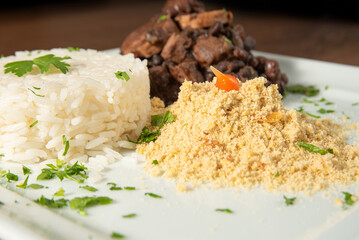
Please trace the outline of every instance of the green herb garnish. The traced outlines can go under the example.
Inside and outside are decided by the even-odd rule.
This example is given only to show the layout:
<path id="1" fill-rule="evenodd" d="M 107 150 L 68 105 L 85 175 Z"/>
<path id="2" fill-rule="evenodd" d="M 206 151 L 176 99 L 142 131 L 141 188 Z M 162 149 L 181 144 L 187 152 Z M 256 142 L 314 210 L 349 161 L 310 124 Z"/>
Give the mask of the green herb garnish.
<path id="1" fill-rule="evenodd" d="M 24 176 L 25 175 L 31 174 L 31 170 L 25 166 L 23 164 L 22 168 Z"/>
<path id="2" fill-rule="evenodd" d="M 320 91 L 319 89 L 315 88 L 316 87 L 312 85 L 310 86 L 306 86 L 299 84 L 295 85 L 289 86 L 285 89 L 288 91 L 292 93 L 299 94 L 304 94 L 309 97 L 318 95 Z"/>
<path id="3" fill-rule="evenodd" d="M 287 198 L 284 194 L 283 197 L 285 199 L 285 203 L 287 206 L 292 205 L 293 205 L 295 200 L 296 200 L 296 197 L 291 198 Z"/>
<path id="4" fill-rule="evenodd" d="M 305 114 L 311 117 L 316 118 L 320 118 L 320 116 L 314 115 L 310 113 L 306 112 L 305 113 Z"/>
<path id="5" fill-rule="evenodd" d="M 110 204 L 112 201 L 112 199 L 107 197 L 91 197 L 85 196 L 87 197 L 78 197 L 71 200 L 70 199 L 69 205 L 71 208 L 72 209 L 77 209 L 81 215 L 87 215 L 87 212 L 85 211 L 85 207 L 86 208 L 97 205 L 101 205 Z"/>
<path id="6" fill-rule="evenodd" d="M 164 198 L 162 196 L 152 193 L 147 193 L 149 192 L 146 193 L 144 194 L 154 198 Z"/>
<path id="7" fill-rule="evenodd" d="M 29 90 L 36 96 L 41 97 L 45 97 L 45 95 L 38 94 L 33 90 L 29 88 L 27 89 Z"/>
<path id="8" fill-rule="evenodd" d="M 158 164 L 158 160 L 154 160 L 153 159 L 152 164 L 157 165 Z"/>
<path id="9" fill-rule="evenodd" d="M 18 176 L 14 174 L 9 171 L 10 172 L 3 174 L 6 176 L 7 180 L 7 182 L 16 181 L 18 181 Z"/>
<path id="10" fill-rule="evenodd" d="M 16 187 L 26 189 L 29 176 L 27 176 L 25 180 L 22 184 L 18 185 L 16 185 Z"/>
<path id="11" fill-rule="evenodd" d="M 111 192 L 112 191 L 123 190 L 123 188 L 121 187 L 117 187 L 115 183 L 109 182 L 111 183 L 107 183 L 107 185 L 112 185 L 112 187 L 110 187 Z"/>
<path id="12" fill-rule="evenodd" d="M 87 179 L 86 170 L 87 168 L 81 164 L 77 164 L 79 163 L 77 161 L 76 163 L 71 166 L 72 165 L 66 165 L 64 169 L 60 168 L 57 167 L 52 164 L 48 164 L 46 165 L 50 168 L 43 168 L 41 174 L 38 175 L 37 180 L 45 180 L 54 178 L 56 175 L 61 181 L 65 178 L 76 181 L 79 183 L 83 183 L 85 178 L 86 179 Z M 76 176 L 80 177 L 80 179 L 73 177 Z"/>
<path id="13" fill-rule="evenodd" d="M 127 73 L 122 71 L 119 71 L 115 73 L 115 75 L 118 79 L 125 80 L 127 82 L 130 78 Z"/>
<path id="14" fill-rule="evenodd" d="M 41 189 L 45 187 L 43 185 L 35 184 L 31 184 L 26 187 L 28 188 L 37 189 Z"/>
<path id="15" fill-rule="evenodd" d="M 329 113 L 333 113 L 335 111 L 333 110 L 327 110 L 322 108 L 317 111 L 317 112 L 323 114 Z"/>
<path id="16" fill-rule="evenodd" d="M 98 191 L 99 190 L 91 186 L 87 185 L 85 186 L 81 186 L 79 187 L 89 191 L 94 192 Z"/>
<path id="17" fill-rule="evenodd" d="M 58 191 L 53 194 L 53 196 L 64 196 L 65 190 L 61 187 Z"/>
<path id="18" fill-rule="evenodd" d="M 137 216 L 137 214 L 133 213 L 130 214 L 121 216 L 124 218 L 133 218 Z"/>
<path id="19" fill-rule="evenodd" d="M 5 205 L 1 200 L 0 202 L 0 206 L 3 205 Z"/>
<path id="20" fill-rule="evenodd" d="M 55 200 L 52 198 L 53 199 L 48 199 L 46 198 L 42 195 L 39 199 L 35 200 L 35 202 L 41 205 L 48 206 L 46 207 L 53 208 L 61 208 L 68 205 L 67 204 L 68 200 L 61 198 L 63 199 L 59 199 Z"/>
<path id="21" fill-rule="evenodd" d="M 67 152 L 68 154 L 69 146 L 70 148 L 69 142 L 66 137 L 65 135 L 62 136 L 63 140 L 63 143 L 65 146 L 64 152 L 63 152 L 62 156 L 66 156 Z"/>
<path id="22" fill-rule="evenodd" d="M 172 123 L 175 119 L 171 112 L 167 110 L 165 114 L 153 115 L 151 117 L 151 125 L 154 126 L 158 126 L 160 130 L 165 124 Z"/>
<path id="23" fill-rule="evenodd" d="M 232 44 L 232 42 L 229 38 L 225 37 L 225 41 L 228 43 Z"/>
<path id="24" fill-rule="evenodd" d="M 342 192 L 344 195 L 344 208 L 348 208 L 346 207 L 354 205 L 355 201 L 353 198 L 353 195 L 351 193 L 347 192 Z"/>
<path id="25" fill-rule="evenodd" d="M 279 172 L 275 172 L 277 173 L 273 176 L 276 178 L 279 177 Z"/>
<path id="26" fill-rule="evenodd" d="M 166 20 L 167 18 L 167 16 L 165 15 L 161 15 L 163 16 L 160 16 L 157 22 L 158 23 Z"/>
<path id="27" fill-rule="evenodd" d="M 67 49 L 69 52 L 78 51 L 81 49 L 77 47 L 76 48 L 72 47 L 71 47 L 67 47 Z"/>
<path id="28" fill-rule="evenodd" d="M 29 127 L 31 128 L 35 126 L 38 122 L 38 120 L 36 120 L 36 121 L 32 123 Z"/>
<path id="29" fill-rule="evenodd" d="M 310 152 L 318 153 L 322 155 L 324 155 L 328 153 L 334 154 L 333 153 L 333 149 L 326 149 L 328 150 L 322 149 L 314 145 L 303 142 L 297 142 L 297 145 L 300 147 L 305 149 Z"/>
<path id="30" fill-rule="evenodd" d="M 359 104 L 359 102 L 355 102 L 357 103 L 353 103 L 352 106 L 358 106 Z"/>
<path id="31" fill-rule="evenodd" d="M 130 187 L 126 186 L 128 187 L 124 187 L 124 190 L 127 190 L 132 191 L 137 189 L 134 187 Z"/>
<path id="32" fill-rule="evenodd" d="M 121 234 L 116 232 L 112 232 L 111 237 L 112 238 L 118 239 L 122 239 L 126 237 L 125 236 Z"/>
<path id="33" fill-rule="evenodd" d="M 7 64 L 3 67 L 5 67 L 4 73 L 13 73 L 17 76 L 20 77 L 27 73 L 33 71 L 33 65 L 35 65 L 40 68 L 41 73 L 44 73 L 49 71 L 50 69 L 50 65 L 52 65 L 58 69 L 64 74 L 68 72 L 68 68 L 69 64 L 62 62 L 62 60 L 72 59 L 71 58 L 67 56 L 63 57 L 57 57 L 53 54 L 49 54 L 44 56 L 38 57 L 32 60 L 28 60 L 12 62 Z"/>
<path id="34" fill-rule="evenodd" d="M 216 209 L 215 211 L 219 212 L 223 212 L 232 214 L 233 212 L 233 211 L 227 208 L 223 209 Z"/>
<path id="35" fill-rule="evenodd" d="M 304 109 L 303 110 L 303 106 L 299 106 L 299 107 L 296 111 L 300 113 L 303 113 Z"/>

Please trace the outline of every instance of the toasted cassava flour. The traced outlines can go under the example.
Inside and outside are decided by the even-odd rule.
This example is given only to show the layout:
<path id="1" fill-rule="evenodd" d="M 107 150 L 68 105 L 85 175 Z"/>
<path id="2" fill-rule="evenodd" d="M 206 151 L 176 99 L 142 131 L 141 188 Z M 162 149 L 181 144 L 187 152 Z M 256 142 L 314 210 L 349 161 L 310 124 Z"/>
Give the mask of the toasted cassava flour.
<path id="1" fill-rule="evenodd" d="M 214 82 L 198 83 L 185 82 L 182 86 L 178 101 L 165 110 L 158 99 L 153 99 L 152 104 L 155 112 L 170 110 L 175 117 L 175 121 L 164 126 L 161 130 L 161 134 L 155 141 L 138 145 L 138 151 L 146 156 L 146 171 L 150 174 L 156 176 L 174 177 L 182 181 L 188 181 L 194 183 L 210 183 L 215 186 L 234 186 L 249 188 L 261 185 L 271 190 L 286 191 L 300 191 L 311 193 L 328 188 L 337 184 L 349 184 L 357 181 L 359 174 L 359 151 L 357 147 L 345 144 L 345 130 L 343 126 L 332 122 L 328 119 L 315 119 L 294 110 L 285 109 L 275 85 L 265 86 L 266 78 L 256 78 L 241 85 L 239 91 L 226 92 L 215 87 Z M 299 147 L 299 143 L 314 146 L 320 153 Z M 153 160 L 157 160 L 158 164 L 153 164 Z"/>

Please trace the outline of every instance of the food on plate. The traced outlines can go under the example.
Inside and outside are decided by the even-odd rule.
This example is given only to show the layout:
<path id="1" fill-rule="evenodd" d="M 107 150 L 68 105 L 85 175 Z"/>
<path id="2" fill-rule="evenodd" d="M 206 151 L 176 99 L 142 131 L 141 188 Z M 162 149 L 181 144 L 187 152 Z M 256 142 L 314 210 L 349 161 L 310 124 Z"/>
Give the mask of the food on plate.
<path id="1" fill-rule="evenodd" d="M 145 170 L 151 175 L 177 178 L 180 182 L 209 183 L 216 187 L 229 186 L 248 188 L 263 186 L 271 190 L 280 191 L 287 191 L 311 193 L 329 188 L 337 184 L 348 184 L 356 182 L 359 176 L 359 149 L 353 145 L 345 145 L 345 127 L 328 119 L 319 119 L 311 118 L 307 114 L 285 109 L 276 85 L 267 85 L 267 79 L 260 77 L 239 84 L 238 90 L 225 91 L 216 87 L 216 78 L 213 82 L 195 83 L 185 81 L 181 87 L 178 100 L 173 104 L 165 108 L 164 104 L 157 97 L 152 100 L 154 114 L 163 113 L 170 110 L 175 120 L 164 125 L 156 140 L 138 145 L 137 151 L 146 156 Z"/>
<path id="2" fill-rule="evenodd" d="M 0 161 L 26 162 L 31 163 L 52 159 L 70 160 L 74 162 L 84 162 L 91 158 L 101 158 L 101 161 L 112 161 L 119 158 L 120 154 L 116 150 L 127 135 L 134 137 L 138 136 L 147 121 L 150 110 L 149 80 L 146 62 L 136 58 L 132 54 L 121 55 L 117 52 L 102 52 L 94 50 L 64 48 L 47 50 L 17 52 L 14 56 L 0 58 Z"/>
<path id="3" fill-rule="evenodd" d="M 210 68 L 211 65 L 223 72 L 239 78 L 242 82 L 260 76 L 264 76 L 269 80 L 267 84 L 277 84 L 279 90 L 282 94 L 288 81 L 286 74 L 281 73 L 278 61 L 259 56 L 255 57 L 250 51 L 255 48 L 256 41 L 246 33 L 242 25 L 233 23 L 233 13 L 224 9 L 210 11 L 206 11 L 202 2 L 195 0 L 168 0 L 160 13 L 153 17 L 146 23 L 129 34 L 121 45 L 122 54 L 133 53 L 137 57 L 148 60 L 148 64 L 151 84 L 151 96 L 159 97 L 168 105 L 177 99 L 180 86 L 185 80 L 195 82 L 211 81 L 214 76 Z"/>

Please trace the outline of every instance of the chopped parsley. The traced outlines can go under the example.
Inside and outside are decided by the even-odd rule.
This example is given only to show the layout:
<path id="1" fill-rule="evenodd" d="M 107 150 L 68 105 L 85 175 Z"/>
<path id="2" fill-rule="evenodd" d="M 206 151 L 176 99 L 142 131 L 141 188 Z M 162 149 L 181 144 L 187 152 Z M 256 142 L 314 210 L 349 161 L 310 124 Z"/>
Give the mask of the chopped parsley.
<path id="1" fill-rule="evenodd" d="M 68 72 L 68 68 L 69 64 L 62 62 L 64 60 L 71 59 L 71 58 L 67 56 L 63 57 L 57 57 L 53 54 L 49 54 L 30 60 L 18 61 L 9 63 L 4 66 L 5 68 L 4 73 L 13 73 L 17 76 L 20 77 L 27 73 L 32 72 L 33 70 L 33 65 L 35 65 L 40 69 L 41 73 L 44 73 L 49 71 L 50 69 L 50 65 L 52 65 L 56 68 L 60 70 L 64 74 Z"/>
<path id="2" fill-rule="evenodd" d="M 333 149 L 326 149 L 328 150 L 322 149 L 314 145 L 303 142 L 297 142 L 297 145 L 300 147 L 305 149 L 310 152 L 318 153 L 322 155 L 324 155 L 328 153 L 334 154 L 333 153 Z"/>
<path id="3" fill-rule="evenodd" d="M 358 106 L 359 104 L 359 102 L 355 102 L 357 103 L 353 103 L 352 106 Z"/>
<path id="4" fill-rule="evenodd" d="M 156 165 L 159 164 L 158 161 L 159 160 L 154 160 L 153 159 L 152 164 Z"/>
<path id="5" fill-rule="evenodd" d="M 127 186 L 128 187 L 124 187 L 124 190 L 127 190 L 132 191 L 137 189 L 135 187 L 131 187 Z"/>
<path id="6" fill-rule="evenodd" d="M 40 189 L 44 188 L 44 186 L 39 184 L 31 184 L 26 187 L 28 188 L 36 189 Z"/>
<path id="7" fill-rule="evenodd" d="M 322 108 L 317 111 L 317 112 L 323 114 L 329 113 L 333 113 L 335 111 L 333 110 L 327 110 Z"/>
<path id="8" fill-rule="evenodd" d="M 303 106 L 299 106 L 297 110 L 296 111 L 300 113 L 303 113 L 304 109 L 303 110 Z"/>
<path id="9" fill-rule="evenodd" d="M 28 126 L 31 128 L 35 126 L 38 122 L 38 120 L 37 120 L 30 125 Z"/>
<path id="10" fill-rule="evenodd" d="M 305 95 L 310 97 L 318 95 L 320 91 L 319 89 L 315 88 L 315 86 L 311 85 L 310 86 L 306 86 L 299 84 L 295 85 L 289 86 L 285 89 L 289 92 L 297 94 L 305 94 Z"/>
<path id="11" fill-rule="evenodd" d="M 54 178 L 56 175 L 61 181 L 65 178 L 76 181 L 79 183 L 83 183 L 85 178 L 86 179 L 87 179 L 86 170 L 87 168 L 81 164 L 78 164 L 78 162 L 74 163 L 76 164 L 58 167 L 53 165 L 54 164 L 48 164 L 46 165 L 50 168 L 43 168 L 41 173 L 37 176 L 37 180 L 46 180 Z M 76 176 L 77 178 L 74 177 Z"/>
<path id="12" fill-rule="evenodd" d="M 94 187 L 87 185 L 85 186 L 80 186 L 80 188 L 93 192 L 95 192 L 99 190 Z"/>
<path id="13" fill-rule="evenodd" d="M 31 174 L 31 170 L 25 166 L 23 164 L 22 168 L 24 176 L 25 175 Z"/>
<path id="14" fill-rule="evenodd" d="M 344 195 L 344 201 L 343 205 L 345 206 L 343 206 L 346 210 L 346 208 L 355 204 L 355 199 L 354 199 L 352 194 L 348 192 L 342 192 Z"/>
<path id="15" fill-rule="evenodd" d="M 63 152 L 62 156 L 66 156 L 68 152 L 70 146 L 69 143 L 69 139 L 68 141 L 65 135 L 62 136 L 63 140 L 63 143 L 65 146 L 64 152 Z"/>
<path id="16" fill-rule="evenodd" d="M 9 172 L 4 174 L 7 179 L 7 182 L 16 181 L 18 181 L 18 176 L 14 174 L 9 171 L 7 171 Z"/>
<path id="17" fill-rule="evenodd" d="M 27 89 L 29 90 L 36 96 L 41 97 L 45 97 L 45 95 L 38 94 L 33 90 L 29 88 Z"/>
<path id="18" fill-rule="evenodd" d="M 76 47 L 75 48 L 73 47 L 67 47 L 67 50 L 70 52 L 76 51 L 80 51 L 80 48 Z"/>
<path id="19" fill-rule="evenodd" d="M 329 89 L 329 86 L 327 84 L 324 89 L 327 90 Z"/>
<path id="20" fill-rule="evenodd" d="M 321 117 L 307 112 L 305 112 L 305 114 L 311 117 L 315 118 L 319 118 Z"/>
<path id="21" fill-rule="evenodd" d="M 214 211 L 221 212 L 228 213 L 232 214 L 233 212 L 233 211 L 227 208 L 223 209 L 217 208 L 219 209 L 217 209 Z"/>
<path id="22" fill-rule="evenodd" d="M 29 176 L 27 176 L 23 183 L 19 185 L 16 185 L 16 187 L 26 189 L 28 181 Z"/>
<path id="23" fill-rule="evenodd" d="M 225 37 L 225 41 L 230 44 L 232 44 L 232 42 L 229 38 Z"/>
<path id="24" fill-rule="evenodd" d="M 127 82 L 130 78 L 126 72 L 122 71 L 117 71 L 115 74 L 115 75 L 118 79 L 125 80 Z"/>
<path id="25" fill-rule="evenodd" d="M 111 182 L 106 184 L 108 185 L 112 185 L 110 188 L 111 191 L 115 191 L 122 190 L 124 189 L 121 187 L 116 186 L 116 184 Z"/>
<path id="26" fill-rule="evenodd" d="M 46 206 L 50 208 L 61 208 L 67 206 L 67 204 L 68 200 L 62 198 L 62 199 L 53 200 L 55 199 L 51 198 L 53 199 L 49 199 L 45 197 L 42 195 L 40 198 L 35 200 L 35 202 L 41 205 Z"/>
<path id="27" fill-rule="evenodd" d="M 152 193 L 147 192 L 144 194 L 154 198 L 164 198 L 162 196 Z"/>
<path id="28" fill-rule="evenodd" d="M 0 206 L 5 205 L 1 200 L 0 202 Z"/>
<path id="29" fill-rule="evenodd" d="M 161 134 L 160 130 L 165 124 L 172 123 L 175 119 L 171 112 L 167 110 L 165 114 L 163 114 L 155 115 L 151 116 L 151 124 L 152 126 L 156 126 L 158 127 L 157 131 L 151 132 L 149 128 L 145 126 L 142 130 L 141 134 L 140 135 L 136 141 L 131 140 L 127 135 L 127 137 L 128 141 L 134 143 L 139 144 L 144 142 L 148 142 L 155 141 L 160 134 Z"/>
<path id="30" fill-rule="evenodd" d="M 163 21 L 167 20 L 167 16 L 165 15 L 163 15 L 159 17 L 157 23 L 159 23 Z"/>
<path id="31" fill-rule="evenodd" d="M 53 196 L 64 196 L 65 190 L 61 187 L 58 191 L 53 194 Z"/>
<path id="32" fill-rule="evenodd" d="M 293 205 L 296 199 L 296 197 L 290 198 L 289 198 L 284 195 L 283 196 L 284 200 L 285 198 L 285 203 L 287 206 L 292 205 Z"/>
<path id="33" fill-rule="evenodd" d="M 124 218 L 133 218 L 137 216 L 137 214 L 133 213 L 125 215 L 121 216 Z"/>
<path id="34" fill-rule="evenodd" d="M 116 232 L 112 232 L 111 237 L 112 238 L 118 239 L 122 239 L 126 237 L 125 236 L 121 234 Z"/>
<path id="35" fill-rule="evenodd" d="M 279 172 L 275 172 L 277 173 L 273 176 L 276 178 L 279 177 Z"/>
<path id="36" fill-rule="evenodd" d="M 86 208 L 97 205 L 101 205 L 110 204 L 112 201 L 112 199 L 108 197 L 102 197 L 104 196 L 96 197 L 97 196 L 91 197 L 86 196 L 84 197 L 77 197 L 69 201 L 69 204 L 70 208 L 75 210 L 76 209 L 78 210 L 79 214 L 83 215 L 87 215 L 87 213 L 85 210 Z"/>

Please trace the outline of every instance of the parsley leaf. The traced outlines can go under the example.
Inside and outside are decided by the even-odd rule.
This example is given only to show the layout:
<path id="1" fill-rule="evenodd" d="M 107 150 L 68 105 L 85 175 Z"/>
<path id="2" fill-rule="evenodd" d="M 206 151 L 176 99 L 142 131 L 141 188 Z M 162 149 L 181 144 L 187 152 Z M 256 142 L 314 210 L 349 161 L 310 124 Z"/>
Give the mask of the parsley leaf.
<path id="1" fill-rule="evenodd" d="M 151 117 L 151 125 L 154 126 L 158 126 L 160 130 L 165 124 L 172 123 L 175 119 L 171 112 L 167 110 L 165 114 L 153 115 Z"/>
<path id="2" fill-rule="evenodd" d="M 140 135 L 136 141 L 131 140 L 127 135 L 127 140 L 130 142 L 137 144 L 143 143 L 144 142 L 148 142 L 155 141 L 160 134 L 160 132 L 159 131 L 153 132 L 150 131 L 148 127 L 144 126 Z"/>
<path id="3" fill-rule="evenodd" d="M 31 184 L 26 187 L 28 188 L 37 189 L 41 189 L 45 187 L 43 185 L 35 184 Z"/>
<path id="4" fill-rule="evenodd" d="M 333 110 L 327 110 L 322 108 L 318 110 L 318 113 L 324 114 L 328 113 L 332 113 L 335 111 Z"/>
<path id="5" fill-rule="evenodd" d="M 137 216 L 137 214 L 133 213 L 125 215 L 121 216 L 124 218 L 133 218 Z"/>
<path id="6" fill-rule="evenodd" d="M 300 147 L 305 149 L 310 152 L 318 153 L 322 155 L 324 155 L 328 153 L 334 154 L 333 153 L 333 149 L 326 149 L 328 150 L 322 149 L 314 145 L 303 142 L 297 142 L 297 145 Z"/>
<path id="7" fill-rule="evenodd" d="M 124 187 L 124 190 L 127 190 L 132 191 L 137 189 L 134 187 Z"/>
<path id="8" fill-rule="evenodd" d="M 81 184 L 86 178 L 87 180 L 86 170 L 87 168 L 81 164 L 77 164 L 79 163 L 77 162 L 72 165 L 66 165 L 64 169 L 62 169 L 52 164 L 48 164 L 46 165 L 50 168 L 45 168 L 41 170 L 43 172 L 37 176 L 37 180 L 46 180 L 54 178 L 56 175 L 61 181 L 65 178 L 76 181 Z M 79 176 L 81 178 L 80 179 L 73 177 L 75 176 Z"/>
<path id="9" fill-rule="evenodd" d="M 109 182 L 111 183 L 107 183 L 107 185 L 112 185 L 112 187 L 110 187 L 111 192 L 112 191 L 123 190 L 123 188 L 121 187 L 117 187 L 115 183 Z"/>
<path id="10" fill-rule="evenodd" d="M 81 215 L 87 215 L 85 208 L 97 205 L 101 205 L 110 204 L 112 201 L 112 199 L 107 197 L 90 197 L 87 196 L 83 197 L 77 197 L 71 200 L 70 200 L 69 204 L 72 210 L 73 209 L 77 209 Z"/>
<path id="11" fill-rule="evenodd" d="M 53 196 L 64 196 L 65 190 L 61 187 L 58 191 L 53 194 Z"/>
<path id="12" fill-rule="evenodd" d="M 297 94 L 305 94 L 307 96 L 315 96 L 319 94 L 320 90 L 316 88 L 312 85 L 310 86 L 306 86 L 299 84 L 295 85 L 289 86 L 285 89 L 289 92 Z"/>
<path id="13" fill-rule="evenodd" d="M 296 197 L 291 198 L 287 198 L 284 194 L 283 197 L 285 199 L 285 203 L 287 206 L 292 205 L 293 205 L 295 200 L 296 200 Z"/>
<path id="14" fill-rule="evenodd" d="M 115 75 L 118 79 L 125 80 L 127 82 L 130 78 L 126 72 L 121 71 L 117 71 L 115 74 Z"/>
<path id="15" fill-rule="evenodd" d="M 23 174 L 26 175 L 31 174 L 31 170 L 25 166 L 22 166 Z"/>
<path id="16" fill-rule="evenodd" d="M 80 188 L 93 192 L 95 192 L 99 190 L 94 187 L 87 185 L 85 186 L 80 186 Z"/>
<path id="17" fill-rule="evenodd" d="M 147 192 L 144 194 L 154 198 L 164 198 L 162 196 L 152 193 Z"/>
<path id="18" fill-rule="evenodd" d="M 219 212 L 223 212 L 232 214 L 233 212 L 233 211 L 227 208 L 225 209 L 216 209 L 215 211 Z"/>
<path id="19" fill-rule="evenodd" d="M 154 160 L 153 159 L 152 164 L 156 165 L 159 164 L 158 161 L 159 160 Z"/>
<path id="20" fill-rule="evenodd" d="M 7 178 L 7 182 L 16 181 L 18 181 L 18 176 L 14 174 L 9 171 L 9 172 L 5 174 L 6 178 Z"/>
<path id="21" fill-rule="evenodd" d="M 26 189 L 29 176 L 27 176 L 25 180 L 22 184 L 18 185 L 15 186 L 21 188 Z"/>
<path id="22" fill-rule="evenodd" d="M 31 128 L 35 126 L 38 122 L 38 120 L 37 120 L 30 125 L 28 126 Z"/>
<path id="23" fill-rule="evenodd" d="M 118 239 L 122 239 L 126 237 L 125 236 L 121 234 L 116 232 L 112 232 L 111 237 L 112 238 Z"/>
<path id="24" fill-rule="evenodd" d="M 71 47 L 67 47 L 67 50 L 70 52 L 76 51 L 80 51 L 80 48 L 76 47 L 75 48 L 70 46 Z"/>
<path id="25" fill-rule="evenodd" d="M 35 202 L 41 205 L 48 206 L 46 207 L 53 208 L 61 208 L 68 205 L 67 204 L 68 200 L 61 198 L 63 199 L 59 199 L 55 200 L 52 198 L 53 199 L 48 199 L 46 198 L 42 195 L 40 198 L 35 200 Z"/>
<path id="26" fill-rule="evenodd" d="M 346 207 L 354 205 L 355 201 L 353 198 L 353 195 L 351 193 L 347 192 L 342 192 L 344 195 L 344 207 Z"/>
<path id="27" fill-rule="evenodd" d="M 27 73 L 33 71 L 33 65 L 34 65 L 38 66 L 42 74 L 43 73 L 48 72 L 50 69 L 50 65 L 52 65 L 58 69 L 64 74 L 68 72 L 68 68 L 69 64 L 62 62 L 62 60 L 72 59 L 71 58 L 67 56 L 63 57 L 57 57 L 53 54 L 50 54 L 39 57 L 38 57 L 32 60 L 17 61 L 15 62 L 8 63 L 4 66 L 5 68 L 4 73 L 13 73 L 17 76 L 20 77 Z"/>

